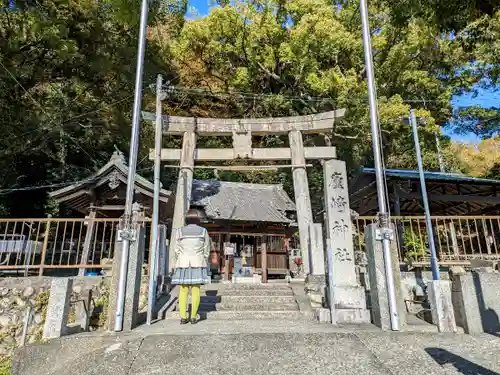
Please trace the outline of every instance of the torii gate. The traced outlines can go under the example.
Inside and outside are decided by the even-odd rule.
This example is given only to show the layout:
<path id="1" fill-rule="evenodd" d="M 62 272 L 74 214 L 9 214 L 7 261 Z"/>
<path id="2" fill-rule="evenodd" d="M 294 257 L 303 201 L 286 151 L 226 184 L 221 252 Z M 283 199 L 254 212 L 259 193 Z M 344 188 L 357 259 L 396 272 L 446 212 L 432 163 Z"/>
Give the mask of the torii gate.
<path id="1" fill-rule="evenodd" d="M 243 119 L 223 119 L 201 118 L 170 116 L 162 115 L 163 134 L 183 136 L 182 149 L 161 149 L 161 161 L 180 161 L 180 166 L 172 226 L 171 244 L 175 243 L 175 229 L 183 227 L 190 200 L 195 161 L 218 161 L 239 159 L 258 160 L 290 160 L 293 173 L 294 194 L 297 211 L 301 251 L 304 259 L 305 273 L 309 273 L 308 247 L 309 243 L 309 225 L 313 222 L 308 182 L 306 168 L 306 160 L 327 160 L 336 158 L 336 147 L 304 147 L 302 133 L 322 133 L 332 129 L 335 121 L 344 116 L 345 109 L 311 115 L 275 118 Z M 290 148 L 252 148 L 252 135 L 265 135 L 268 134 L 288 134 Z M 233 148 L 221 149 L 196 149 L 196 141 L 198 136 L 233 136 Z M 156 116 L 152 113 L 143 113 L 144 119 L 154 121 Z M 173 255 L 170 251 L 168 264 L 171 271 L 173 264 Z M 152 148 L 149 156 L 150 160 L 154 160 L 155 156 Z"/>

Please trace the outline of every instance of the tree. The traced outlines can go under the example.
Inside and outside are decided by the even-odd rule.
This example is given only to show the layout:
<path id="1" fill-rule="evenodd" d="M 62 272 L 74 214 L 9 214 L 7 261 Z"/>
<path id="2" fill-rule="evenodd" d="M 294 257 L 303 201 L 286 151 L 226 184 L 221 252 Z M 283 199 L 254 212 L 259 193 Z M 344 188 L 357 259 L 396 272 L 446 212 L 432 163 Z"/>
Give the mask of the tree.
<path id="1" fill-rule="evenodd" d="M 469 0 L 386 0 L 385 2 L 391 10 L 391 17 L 394 23 L 401 26 L 406 24 L 409 20 L 415 17 L 421 18 L 436 25 L 443 31 L 459 32 L 465 29 L 472 23 L 485 17 L 493 17 L 500 8 L 500 1 L 496 0 L 477 0 L 473 1 Z"/>
<path id="2" fill-rule="evenodd" d="M 64 182 L 86 177 L 107 160 L 115 145 L 124 150 L 128 150 L 130 111 L 132 102 L 138 27 L 137 26 L 138 2 L 110 1 L 37 0 L 36 2 L 26 1 L 6 2 L 0 14 L 0 125 L 4 135 L 0 140 L 1 155 L 0 165 L 3 175 L 0 188 L 7 189 Z M 30 199 L 26 199 L 26 192 L 9 193 L 1 203 L 13 215 L 43 214 L 46 195 L 45 188 L 29 191 Z M 148 50 L 145 81 L 150 83 L 156 70 L 170 70 L 158 59 L 152 45 Z M 152 17 L 158 12 L 153 8 Z"/>
<path id="3" fill-rule="evenodd" d="M 177 113 L 225 117 L 258 117 L 308 114 L 343 107 L 347 108 L 347 116 L 326 137 L 338 147 L 340 157 L 348 161 L 352 170 L 372 163 L 372 155 L 364 61 L 358 3 L 350 1 L 336 7 L 324 0 L 258 1 L 241 0 L 234 3 L 212 7 L 209 16 L 186 21 L 180 29 L 160 35 L 156 40 L 161 50 L 171 58 L 179 76 L 180 85 L 186 88 L 179 93 Z M 411 168 L 416 167 L 411 129 L 404 121 L 409 112 L 408 100 L 418 107 L 418 115 L 426 120 L 421 131 L 426 167 L 436 168 L 435 134 L 451 114 L 450 98 L 457 87 L 457 81 L 451 78 L 458 65 L 466 63 L 465 54 L 456 53 L 457 43 L 452 39 L 443 37 L 438 27 L 413 16 L 404 27 L 394 24 L 390 18 L 391 10 L 385 3 L 371 1 L 370 15 L 380 106 L 379 112 L 382 129 L 383 146 L 387 167 Z M 321 138 L 305 138 L 305 143 L 320 145 L 326 141 Z M 443 148 L 448 148 L 449 140 L 442 138 Z M 320 192 L 320 187 L 313 184 L 312 189 Z M 272 141 L 287 143 L 286 138 Z M 449 165 L 454 166 L 453 160 L 450 156 Z M 182 100 L 196 96 L 193 100 Z"/>
<path id="4" fill-rule="evenodd" d="M 500 82 L 500 60 L 498 52 L 498 41 L 500 37 L 500 0 L 462 0 L 456 1 L 444 0 L 387 0 L 386 3 L 390 9 L 392 24 L 402 26 L 408 21 L 417 17 L 434 26 L 449 38 L 453 38 L 456 49 L 455 53 L 463 62 L 454 65 L 450 78 L 457 81 L 454 93 L 459 94 L 485 88 L 489 90 L 498 90 Z M 490 108 L 470 107 L 457 108 L 454 114 L 452 126 L 459 133 L 473 133 L 484 138 L 488 138 L 500 131 L 500 109 L 497 105 Z"/>
<path id="5" fill-rule="evenodd" d="M 336 144 L 340 158 L 347 161 L 351 172 L 373 163 L 365 69 L 358 1 L 332 2 L 322 0 L 241 0 L 234 2 L 220 1 L 205 18 L 186 19 L 187 0 L 165 0 L 152 3 L 146 62 L 144 108 L 154 108 L 154 98 L 147 87 L 157 73 L 162 71 L 177 89 L 167 100 L 164 110 L 169 114 L 208 117 L 262 117 L 310 114 L 345 107 L 348 114 L 329 133 L 304 137 L 306 146 Z M 139 1 L 112 0 L 96 1 L 53 0 L 19 1 L 6 2 L 0 13 L 0 123 L 2 129 L 0 169 L 3 173 L 0 189 L 66 182 L 87 176 L 106 161 L 115 145 L 126 152 L 128 148 L 130 113 L 133 93 Z M 370 21 L 378 92 L 382 142 L 386 167 L 416 168 L 410 126 L 405 121 L 411 104 L 425 123 L 419 130 L 426 169 L 437 169 L 435 136 L 452 115 L 450 100 L 453 94 L 469 90 L 486 76 L 485 85 L 495 83 L 498 58 L 493 42 L 498 32 L 498 13 L 486 12 L 483 4 L 473 9 L 462 0 L 457 8 L 466 12 L 451 12 L 446 16 L 438 12 L 444 4 L 429 0 L 425 6 L 416 1 L 370 0 Z M 3 212 L 21 216 L 44 213 L 46 205 L 46 189 L 0 195 Z M 291 170 L 281 169 L 277 172 L 219 173 L 218 178 L 252 182 L 280 182 L 291 192 Z M 321 202 L 321 168 L 317 165 L 309 170 L 314 202 Z M 153 143 L 153 127 L 146 123 L 142 129 L 140 161 L 144 159 Z M 255 140 L 258 145 L 266 147 L 287 146 L 287 137 L 266 136 Z M 440 137 L 449 168 L 460 169 L 448 138 Z M 200 138 L 199 147 L 230 147 L 230 138 Z M 196 170 L 196 178 L 216 178 L 215 172 Z M 164 179 L 166 186 L 177 178 L 173 168 Z M 179 147 L 179 139 L 166 138 L 164 146 Z M 151 164 L 145 161 L 138 165 L 140 170 Z"/>
<path id="6" fill-rule="evenodd" d="M 464 167 L 464 171 L 471 176 L 480 177 L 492 178 L 496 179 L 500 177 L 498 166 L 500 165 L 500 137 L 496 137 L 481 141 L 478 145 L 468 144 L 456 144 L 453 146 L 454 152 L 456 156 Z"/>

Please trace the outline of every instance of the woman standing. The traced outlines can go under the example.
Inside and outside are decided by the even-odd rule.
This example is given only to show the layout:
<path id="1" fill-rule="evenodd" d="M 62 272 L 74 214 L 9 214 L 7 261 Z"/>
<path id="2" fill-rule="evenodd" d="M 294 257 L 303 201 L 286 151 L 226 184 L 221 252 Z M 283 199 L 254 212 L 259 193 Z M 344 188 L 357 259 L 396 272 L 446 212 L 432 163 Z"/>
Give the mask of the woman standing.
<path id="1" fill-rule="evenodd" d="M 200 286 L 209 282 L 208 267 L 208 258 L 210 254 L 211 244 L 210 238 L 206 229 L 200 226 L 200 216 L 197 210 L 190 209 L 186 216 L 186 226 L 177 230 L 176 239 L 176 243 L 174 248 L 175 256 L 175 270 L 172 280 L 172 284 L 180 285 L 179 301 L 179 305 L 181 320 L 181 324 L 186 324 L 190 321 L 193 325 L 199 321 L 198 310 L 200 303 Z M 188 301 L 189 289 L 191 289 L 191 315 L 188 320 Z"/>

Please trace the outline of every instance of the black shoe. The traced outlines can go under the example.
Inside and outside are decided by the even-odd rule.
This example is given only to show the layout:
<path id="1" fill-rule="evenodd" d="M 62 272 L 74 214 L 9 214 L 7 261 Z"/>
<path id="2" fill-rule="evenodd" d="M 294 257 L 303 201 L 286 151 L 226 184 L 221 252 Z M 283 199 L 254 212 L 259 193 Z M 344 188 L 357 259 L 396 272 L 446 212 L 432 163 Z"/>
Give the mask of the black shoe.
<path id="1" fill-rule="evenodd" d="M 187 319 L 181 318 L 180 324 L 183 325 L 187 324 L 188 322 L 189 324 L 189 320 Z"/>
<path id="2" fill-rule="evenodd" d="M 190 319 L 191 324 L 197 324 L 199 321 L 200 320 L 198 316 L 195 318 L 191 318 L 191 321 Z"/>

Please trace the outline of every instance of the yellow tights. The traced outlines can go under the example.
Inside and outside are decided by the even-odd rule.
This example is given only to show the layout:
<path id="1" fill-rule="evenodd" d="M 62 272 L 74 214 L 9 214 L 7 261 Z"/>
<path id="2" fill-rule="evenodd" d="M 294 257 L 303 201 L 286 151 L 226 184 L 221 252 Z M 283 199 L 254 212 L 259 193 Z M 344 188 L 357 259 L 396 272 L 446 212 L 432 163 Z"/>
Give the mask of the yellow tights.
<path id="1" fill-rule="evenodd" d="M 181 285 L 180 288 L 179 299 L 179 303 L 180 317 L 183 319 L 187 319 L 188 299 L 189 290 L 191 287 L 191 319 L 196 319 L 200 303 L 200 285 Z"/>

